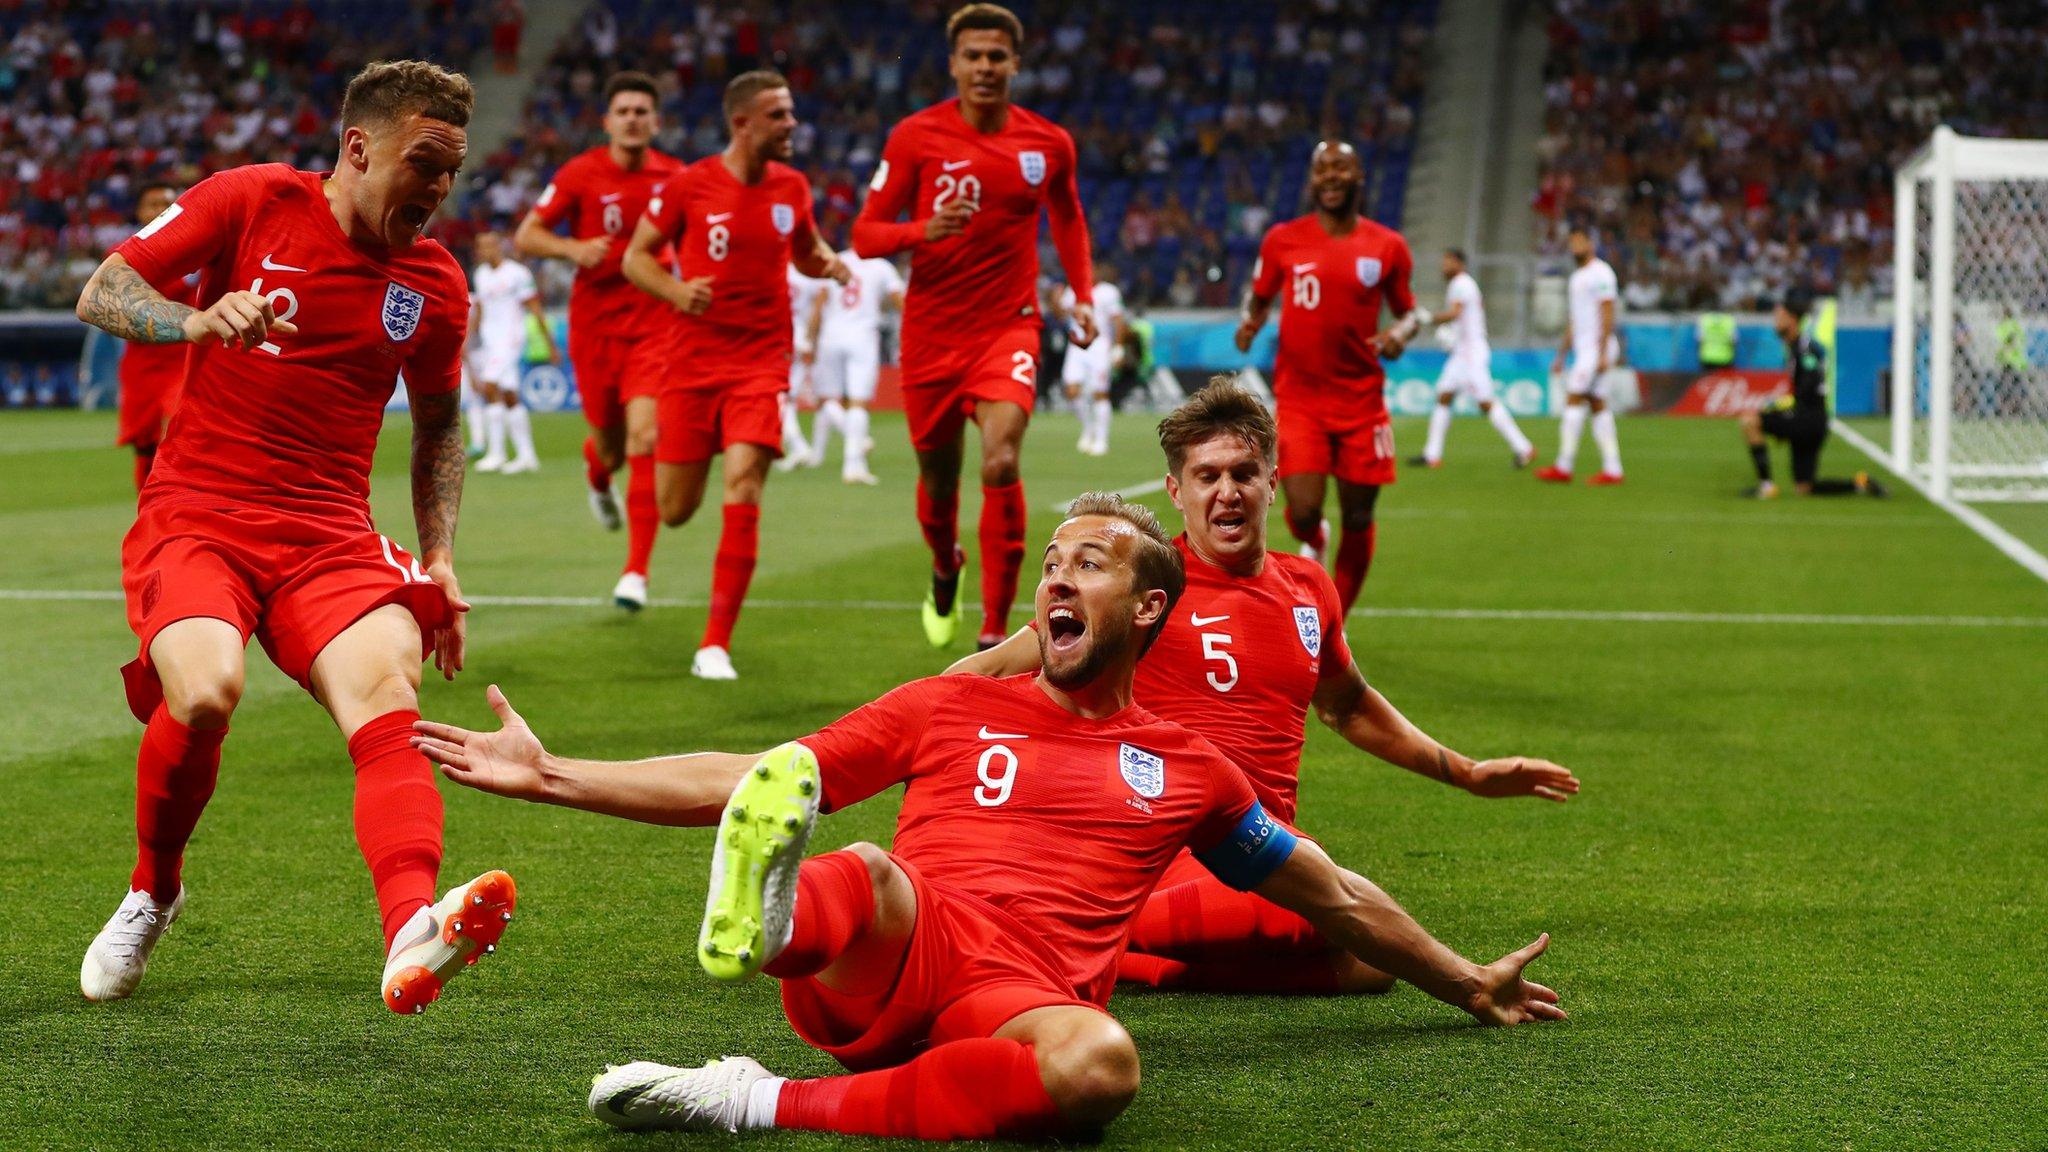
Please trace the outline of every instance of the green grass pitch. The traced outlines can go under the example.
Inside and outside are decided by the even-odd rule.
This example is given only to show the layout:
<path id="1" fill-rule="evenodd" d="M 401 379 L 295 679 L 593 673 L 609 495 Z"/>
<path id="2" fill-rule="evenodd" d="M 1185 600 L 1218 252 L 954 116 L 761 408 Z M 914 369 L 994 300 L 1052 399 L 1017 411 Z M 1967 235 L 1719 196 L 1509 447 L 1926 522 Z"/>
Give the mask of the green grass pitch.
<path id="1" fill-rule="evenodd" d="M 1106 1143 L 1131 1148 L 2040 1148 L 2048 1145 L 2042 910 L 2048 906 L 2048 588 L 1921 499 L 1742 502 L 1748 462 L 1728 423 L 1624 420 L 1627 486 L 1549 488 L 1514 470 L 1484 423 L 1459 421 L 1442 471 L 1409 470 L 1383 498 L 1379 558 L 1348 634 L 1369 677 L 1426 730 L 1471 753 L 1540 753 L 1574 767 L 1586 788 L 1570 805 L 1478 800 L 1365 758 L 1316 725 L 1304 762 L 1303 823 L 1341 859 L 1378 880 L 1454 948 L 1488 959 L 1549 929 L 1555 944 L 1534 974 L 1562 991 L 1571 1022 L 1490 1032 L 1411 990 L 1347 1001 L 1120 995 L 1114 1005 L 1142 1050 L 1145 1088 Z M 615 1135 L 584 1112 L 588 1079 L 608 1061 L 749 1055 L 799 1077 L 833 1070 L 785 1027 L 771 982 L 718 988 L 694 964 L 710 833 L 657 829 L 481 796 L 447 785 L 447 881 L 503 866 L 519 879 L 523 903 L 503 947 L 417 1020 L 381 1008 L 375 908 L 350 829 L 351 776 L 342 743 L 321 711 L 255 654 L 214 800 L 189 854 L 190 905 L 134 1000 L 95 1007 L 77 995 L 81 951 L 121 896 L 132 857 L 133 723 L 115 671 L 134 651 L 117 598 L 25 599 L 21 592 L 112 592 L 133 493 L 106 414 L 0 416 L 0 926 L 0 1145 L 9 1148 L 681 1148 L 725 1140 Z M 554 749 L 616 758 L 703 747 L 754 749 L 806 732 L 901 681 L 941 669 L 911 610 L 924 566 L 900 418 L 877 425 L 879 489 L 847 489 L 828 471 L 774 476 L 766 498 L 762 562 L 735 644 L 736 685 L 689 678 L 717 527 L 716 507 L 658 544 L 653 594 L 678 602 L 632 619 L 606 606 L 481 606 L 472 614 L 470 671 L 423 693 L 430 716 L 482 724 L 484 685 L 499 682 Z M 539 475 L 470 479 L 457 567 L 472 595 L 606 596 L 625 542 L 596 528 L 581 497 L 577 418 L 537 420 L 547 467 Z M 1043 417 L 1026 448 L 1034 549 L 1058 520 L 1053 504 L 1086 488 L 1137 485 L 1160 471 L 1147 417 L 1120 418 L 1111 459 L 1078 457 L 1071 420 Z M 402 416 L 388 429 L 375 484 L 380 525 L 409 540 Z M 889 836 L 890 800 L 825 819 L 815 848 Z M 826 1141 L 771 1134 L 748 1146 L 823 1147 Z M 1834 445 L 1827 471 L 1857 467 L 1854 450 Z M 1555 426 L 1529 429 L 1548 457 Z"/>

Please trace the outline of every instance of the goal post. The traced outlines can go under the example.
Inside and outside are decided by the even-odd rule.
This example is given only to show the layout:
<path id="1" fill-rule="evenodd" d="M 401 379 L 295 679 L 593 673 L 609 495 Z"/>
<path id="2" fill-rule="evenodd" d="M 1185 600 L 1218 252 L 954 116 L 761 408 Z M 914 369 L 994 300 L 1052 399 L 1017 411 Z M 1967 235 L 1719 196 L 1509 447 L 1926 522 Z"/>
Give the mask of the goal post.
<path id="1" fill-rule="evenodd" d="M 1895 203 L 1891 415 L 1893 468 L 1921 482 L 1937 498 L 1967 501 L 2048 500 L 2048 141 L 1970 138 L 1943 126 L 1895 174 Z"/>

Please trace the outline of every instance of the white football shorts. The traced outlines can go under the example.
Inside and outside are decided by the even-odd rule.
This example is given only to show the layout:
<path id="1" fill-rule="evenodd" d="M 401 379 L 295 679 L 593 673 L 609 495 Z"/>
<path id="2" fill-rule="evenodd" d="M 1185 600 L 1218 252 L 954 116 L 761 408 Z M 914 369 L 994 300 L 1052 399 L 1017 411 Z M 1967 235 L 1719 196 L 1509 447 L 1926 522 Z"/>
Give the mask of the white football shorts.
<path id="1" fill-rule="evenodd" d="M 1490 350 L 1454 353 L 1446 362 L 1437 382 L 1438 395 L 1463 393 L 1470 396 L 1475 402 L 1492 402 L 1495 398 L 1495 388 L 1490 369 Z"/>
<path id="2" fill-rule="evenodd" d="M 814 391 L 822 399 L 837 399 L 865 404 L 874 401 L 879 371 L 879 340 L 821 343 L 813 378 Z"/>

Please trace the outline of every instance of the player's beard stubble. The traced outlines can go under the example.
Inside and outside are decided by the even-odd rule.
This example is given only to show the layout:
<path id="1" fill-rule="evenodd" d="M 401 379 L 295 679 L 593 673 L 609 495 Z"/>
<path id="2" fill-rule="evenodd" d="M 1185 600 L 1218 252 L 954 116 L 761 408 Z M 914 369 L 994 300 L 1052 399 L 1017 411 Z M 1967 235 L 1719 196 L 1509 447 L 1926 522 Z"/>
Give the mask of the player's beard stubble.
<path id="1" fill-rule="evenodd" d="M 1042 671 L 1047 681 L 1062 690 L 1071 690 L 1090 684 L 1100 676 L 1111 662 L 1114 655 L 1133 642 L 1131 620 L 1119 617 L 1111 620 L 1092 620 L 1087 623 L 1083 641 L 1083 651 L 1077 656 L 1059 662 L 1053 655 L 1048 627 L 1038 629 Z"/>

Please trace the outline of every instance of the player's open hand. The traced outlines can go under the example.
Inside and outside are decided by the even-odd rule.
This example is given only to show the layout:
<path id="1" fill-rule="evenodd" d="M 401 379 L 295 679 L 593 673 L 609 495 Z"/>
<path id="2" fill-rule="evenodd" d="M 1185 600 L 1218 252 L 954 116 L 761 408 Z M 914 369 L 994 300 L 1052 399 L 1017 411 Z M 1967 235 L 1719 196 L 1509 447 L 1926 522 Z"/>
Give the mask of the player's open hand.
<path id="1" fill-rule="evenodd" d="M 466 646 L 466 615 L 471 605 L 463 598 L 451 564 L 445 560 L 435 560 L 424 567 L 427 574 L 443 591 L 452 610 L 448 625 L 436 629 L 432 637 L 434 665 L 451 682 L 463 666 Z"/>
<path id="2" fill-rule="evenodd" d="M 234 291 L 225 294 L 211 306 L 186 317 L 183 325 L 186 341 L 195 344 L 218 338 L 225 347 L 237 347 L 246 351 L 264 344 L 272 333 L 283 335 L 296 334 L 297 328 L 291 322 L 277 318 L 272 303 L 267 297 L 253 291 Z"/>
<path id="3" fill-rule="evenodd" d="M 957 197 L 949 201 L 926 221 L 925 235 L 926 241 L 938 241 L 964 232 L 972 215 L 979 205 L 975 202 Z"/>
<path id="4" fill-rule="evenodd" d="M 1547 950 L 1550 938 L 1546 932 L 1530 944 L 1478 970 L 1477 986 L 1465 1007 L 1470 1014 L 1485 1025 L 1510 1026 L 1530 1022 L 1567 1019 L 1567 1014 L 1558 1004 L 1558 993 L 1523 977 L 1524 968 Z"/>
<path id="5" fill-rule="evenodd" d="M 1529 796 L 1564 802 L 1580 790 L 1580 782 L 1570 770 L 1549 761 L 1524 757 L 1505 757 L 1480 762 L 1472 766 L 1461 783 L 1465 790 L 1476 796 L 1495 798 Z"/>
<path id="6" fill-rule="evenodd" d="M 545 749 L 525 721 L 515 712 L 497 685 L 490 685 L 485 697 L 502 724 L 497 732 L 482 733 L 447 724 L 423 720 L 415 722 L 411 744 L 442 769 L 444 775 L 452 781 L 490 793 L 523 799 L 538 799 L 544 791 Z"/>
<path id="7" fill-rule="evenodd" d="M 1084 348 L 1090 347 L 1098 337 L 1099 333 L 1092 305 L 1080 304 L 1075 307 L 1071 314 L 1073 324 L 1078 330 L 1073 334 L 1071 342 L 1075 347 Z"/>
<path id="8" fill-rule="evenodd" d="M 586 239 L 568 241 L 568 253 L 572 262 L 582 269 L 594 268 L 603 262 L 607 255 L 612 238 L 608 235 Z"/>
<path id="9" fill-rule="evenodd" d="M 1376 335 L 1373 339 L 1375 350 L 1379 358 L 1383 361 L 1398 360 L 1405 350 L 1406 342 L 1400 336 L 1392 332 L 1384 332 Z"/>
<path id="10" fill-rule="evenodd" d="M 678 310 L 690 315 L 702 315 L 709 309 L 713 298 L 713 277 L 708 275 L 679 281 L 679 294 L 674 303 Z"/>

